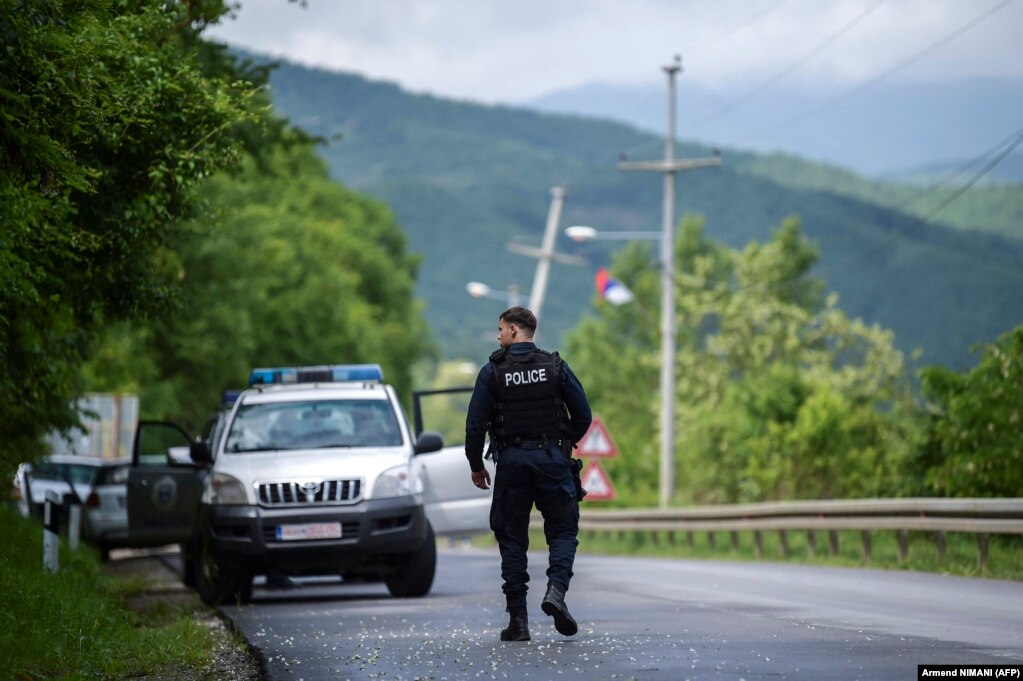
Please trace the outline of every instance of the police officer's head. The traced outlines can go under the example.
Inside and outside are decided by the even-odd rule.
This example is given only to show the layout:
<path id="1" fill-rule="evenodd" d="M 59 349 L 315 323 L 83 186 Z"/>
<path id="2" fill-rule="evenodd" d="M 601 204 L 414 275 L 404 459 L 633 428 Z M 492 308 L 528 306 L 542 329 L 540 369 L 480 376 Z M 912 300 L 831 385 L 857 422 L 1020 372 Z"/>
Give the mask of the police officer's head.
<path id="1" fill-rule="evenodd" d="M 498 341 L 503 349 L 508 349 L 514 342 L 531 342 L 537 327 L 537 320 L 535 316 L 529 309 L 519 306 L 509 308 L 499 316 L 499 332 Z"/>

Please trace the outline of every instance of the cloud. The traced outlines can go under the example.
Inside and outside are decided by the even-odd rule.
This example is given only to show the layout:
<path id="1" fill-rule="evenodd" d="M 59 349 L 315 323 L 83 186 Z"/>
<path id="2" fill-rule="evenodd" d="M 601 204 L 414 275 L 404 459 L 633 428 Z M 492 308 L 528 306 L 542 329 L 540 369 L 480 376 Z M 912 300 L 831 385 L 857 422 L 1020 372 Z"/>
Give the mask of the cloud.
<path id="1" fill-rule="evenodd" d="M 660 66 L 682 53 L 686 78 L 705 86 L 755 84 L 791 64 L 866 8 L 873 0 L 664 0 L 530 0 L 475 2 L 464 0 L 309 0 L 306 9 L 284 0 L 242 0 L 238 17 L 210 31 L 212 36 L 232 44 L 306 64 L 396 81 L 413 91 L 491 102 L 520 102 L 554 90 L 588 82 L 645 83 L 661 82 Z M 1002 0 L 886 0 L 876 11 L 786 78 L 801 86 L 853 84 L 868 79 L 921 50 L 996 5 Z M 899 74 L 899 78 L 929 80 L 979 76 L 1023 77 L 1023 51 L 1016 36 L 1023 23 L 1023 3 L 1016 2 Z"/>

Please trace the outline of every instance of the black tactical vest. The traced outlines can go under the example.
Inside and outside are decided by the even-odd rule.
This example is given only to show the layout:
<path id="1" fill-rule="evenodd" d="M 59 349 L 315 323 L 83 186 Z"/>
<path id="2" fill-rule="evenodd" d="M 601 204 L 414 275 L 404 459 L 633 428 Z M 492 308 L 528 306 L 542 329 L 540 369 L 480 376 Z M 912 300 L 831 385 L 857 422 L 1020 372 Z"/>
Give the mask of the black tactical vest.
<path id="1" fill-rule="evenodd" d="M 561 360 L 558 354 L 537 349 L 529 352 L 512 354 L 502 350 L 495 351 L 490 358 L 494 369 L 495 401 L 491 418 L 492 438 L 502 447 L 521 442 L 557 441 L 565 439 L 568 434 L 566 409 L 561 394 Z"/>

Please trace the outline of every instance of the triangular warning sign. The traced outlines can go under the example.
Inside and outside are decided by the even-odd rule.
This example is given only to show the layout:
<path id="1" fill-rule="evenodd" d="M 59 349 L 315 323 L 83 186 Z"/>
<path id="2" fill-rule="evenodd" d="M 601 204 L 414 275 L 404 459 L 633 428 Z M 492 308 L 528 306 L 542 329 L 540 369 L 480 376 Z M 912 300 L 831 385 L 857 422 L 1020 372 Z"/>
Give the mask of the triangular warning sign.
<path id="1" fill-rule="evenodd" d="M 581 482 L 582 486 L 587 492 L 585 500 L 595 501 L 612 500 L 616 497 L 616 493 L 608 475 L 599 462 L 600 461 L 589 461 L 581 476 Z"/>
<path id="2" fill-rule="evenodd" d="M 583 458 L 592 457 L 612 458 L 618 456 L 618 450 L 612 439 L 608 430 L 599 417 L 594 416 L 591 425 L 579 443 L 576 455 Z"/>

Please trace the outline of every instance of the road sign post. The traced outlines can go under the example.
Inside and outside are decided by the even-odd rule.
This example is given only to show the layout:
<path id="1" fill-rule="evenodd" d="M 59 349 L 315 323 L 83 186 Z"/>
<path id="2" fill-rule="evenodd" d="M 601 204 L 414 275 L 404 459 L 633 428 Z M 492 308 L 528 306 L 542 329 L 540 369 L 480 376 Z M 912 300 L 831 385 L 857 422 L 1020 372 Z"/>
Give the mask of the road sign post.
<path id="1" fill-rule="evenodd" d="M 590 427 L 578 444 L 577 456 L 584 458 L 613 458 L 619 455 L 619 451 L 608 430 L 599 416 L 594 416 Z"/>
<path id="2" fill-rule="evenodd" d="M 609 501 L 616 498 L 616 492 L 607 473 L 596 458 L 589 461 L 581 476 L 582 487 L 587 491 L 586 501 Z"/>
<path id="3" fill-rule="evenodd" d="M 591 423 L 590 427 L 579 442 L 576 455 L 587 460 L 587 465 L 581 475 L 581 485 L 587 491 L 586 500 L 591 501 L 608 501 L 616 498 L 616 492 L 609 476 L 598 460 L 602 458 L 607 459 L 617 457 L 620 452 L 609 431 L 599 416 L 594 416 Z"/>

